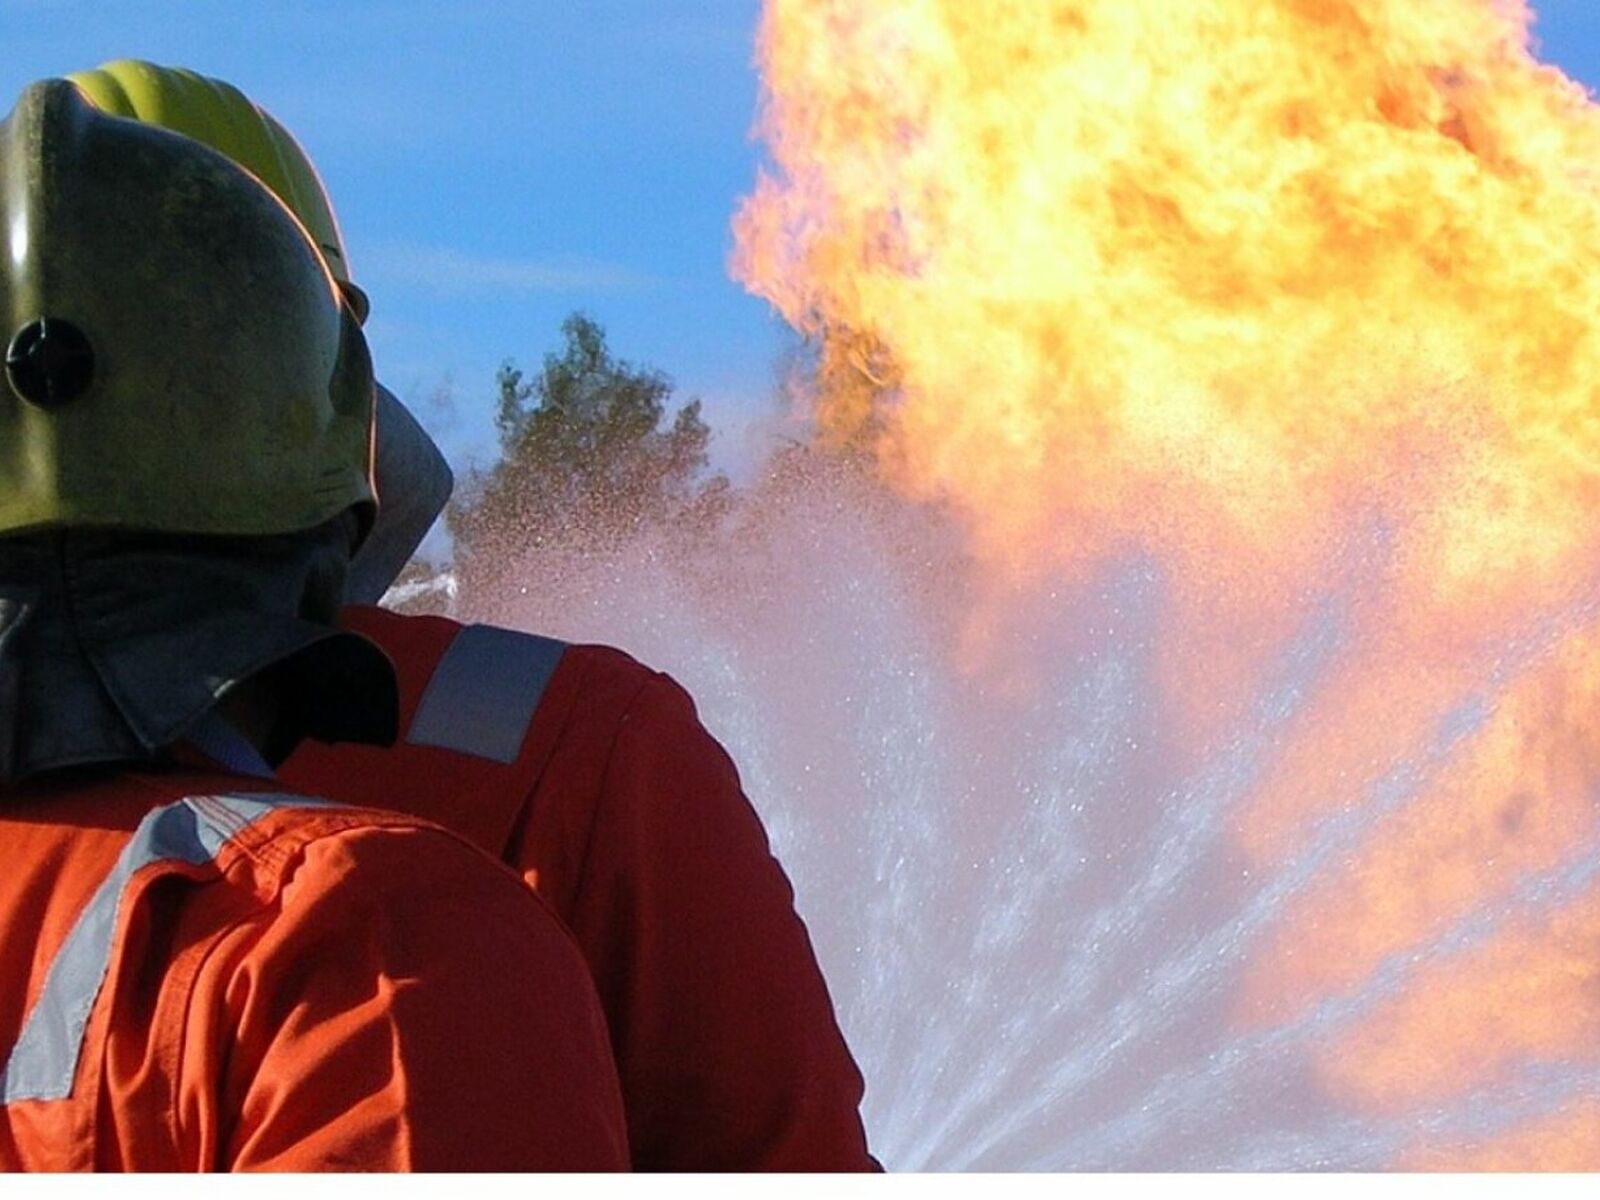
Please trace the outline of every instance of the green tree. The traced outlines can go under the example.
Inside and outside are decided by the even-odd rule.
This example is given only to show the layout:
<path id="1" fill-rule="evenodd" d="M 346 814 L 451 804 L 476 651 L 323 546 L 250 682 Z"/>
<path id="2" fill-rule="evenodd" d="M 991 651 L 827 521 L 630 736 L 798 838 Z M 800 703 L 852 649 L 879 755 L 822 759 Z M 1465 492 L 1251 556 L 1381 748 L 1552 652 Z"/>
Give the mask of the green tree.
<path id="1" fill-rule="evenodd" d="M 497 424 L 501 456 L 490 469 L 471 473 L 447 514 L 459 569 L 470 574 L 484 556 L 500 561 L 508 551 L 545 544 L 614 544 L 650 526 L 688 532 L 716 518 L 728 501 L 729 484 L 724 476 L 708 474 L 710 432 L 696 398 L 670 412 L 674 384 L 660 371 L 613 358 L 602 328 L 587 315 L 573 314 L 563 324 L 564 348 L 545 356 L 541 370 L 530 379 L 509 360 L 499 369 Z"/>

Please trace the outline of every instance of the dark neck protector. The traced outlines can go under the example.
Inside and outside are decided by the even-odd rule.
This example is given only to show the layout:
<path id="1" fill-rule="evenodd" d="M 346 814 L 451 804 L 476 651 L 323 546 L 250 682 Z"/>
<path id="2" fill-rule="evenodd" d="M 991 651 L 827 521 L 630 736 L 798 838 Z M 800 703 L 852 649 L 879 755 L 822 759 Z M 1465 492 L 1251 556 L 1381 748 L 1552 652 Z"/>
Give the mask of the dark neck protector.
<path id="1" fill-rule="evenodd" d="M 332 625 L 346 581 L 350 526 L 343 517 L 311 531 L 272 537 L 208 538 L 58 530 L 0 540 L 0 783 L 14 782 L 54 768 L 97 763 L 158 761 L 232 686 L 258 675 L 270 681 L 282 718 L 276 740 L 290 745 L 304 735 L 325 741 L 393 742 L 398 717 L 393 667 L 376 645 Z"/>

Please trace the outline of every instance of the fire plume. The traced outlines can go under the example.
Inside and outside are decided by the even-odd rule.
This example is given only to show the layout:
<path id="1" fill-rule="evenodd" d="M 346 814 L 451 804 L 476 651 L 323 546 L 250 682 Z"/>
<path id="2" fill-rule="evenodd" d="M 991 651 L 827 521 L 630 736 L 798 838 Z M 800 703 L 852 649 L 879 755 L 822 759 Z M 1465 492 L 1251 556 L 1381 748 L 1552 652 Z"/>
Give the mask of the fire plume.
<path id="1" fill-rule="evenodd" d="M 760 129 L 772 159 L 736 218 L 735 274 L 820 347 L 815 419 L 824 437 L 869 449 L 894 486 L 949 505 L 969 527 L 975 557 L 1018 587 L 1047 573 L 1079 570 L 1134 542 L 1170 568 L 1173 637 L 1163 669 L 1167 700 L 1197 756 L 1240 715 L 1270 646 L 1280 643 L 1319 581 L 1363 579 L 1348 642 L 1239 817 L 1238 854 L 1250 864 L 1287 858 L 1432 731 L 1463 696 L 1494 694 L 1466 747 L 1420 769 L 1416 800 L 1375 821 L 1364 841 L 1286 908 L 1280 934 L 1245 971 L 1237 1006 L 1241 1027 L 1289 1020 L 1518 889 L 1593 836 L 1600 769 L 1600 616 L 1591 611 L 1600 492 L 1600 109 L 1582 87 L 1535 57 L 1530 6 L 1515 0 L 767 0 L 759 47 L 765 87 Z M 1373 1111 L 1403 1112 L 1542 1062 L 1600 1059 L 1600 892 L 1579 872 L 1567 887 L 1414 972 L 1353 1029 L 1330 1038 L 1316 1070 L 1327 1092 Z M 1405 1161 L 1426 1165 L 1591 1166 L 1597 1159 L 1590 1114 L 1546 1113 L 1497 1142 L 1419 1141 Z M 1003 642 L 1004 618 L 989 615 L 972 644 Z M 1550 613 L 1567 613 L 1550 636 L 1526 632 Z M 1508 643 L 1522 636 L 1537 648 L 1518 663 Z M 1349 548 L 1364 538 L 1382 545 L 1367 561 Z"/>
<path id="2" fill-rule="evenodd" d="M 1117 515 L 1144 534 L 1155 520 L 1140 494 L 1193 489 L 1271 546 L 1362 464 L 1405 470 L 1404 432 L 1444 430 L 1463 455 L 1442 549 L 1459 571 L 1506 563 L 1506 547 L 1544 564 L 1564 550 L 1595 498 L 1600 291 L 1600 114 L 1580 87 L 1530 55 L 1526 7 L 1483 0 L 985 0 L 911 0 L 866 6 L 842 0 L 771 0 L 760 39 L 767 89 L 761 127 L 774 161 L 738 216 L 736 272 L 837 361 L 880 383 L 876 412 L 857 395 L 821 397 L 820 424 L 837 437 L 876 433 L 876 448 L 905 487 L 964 506 L 991 554 L 1030 562 L 1059 549 L 1062 514 Z"/>

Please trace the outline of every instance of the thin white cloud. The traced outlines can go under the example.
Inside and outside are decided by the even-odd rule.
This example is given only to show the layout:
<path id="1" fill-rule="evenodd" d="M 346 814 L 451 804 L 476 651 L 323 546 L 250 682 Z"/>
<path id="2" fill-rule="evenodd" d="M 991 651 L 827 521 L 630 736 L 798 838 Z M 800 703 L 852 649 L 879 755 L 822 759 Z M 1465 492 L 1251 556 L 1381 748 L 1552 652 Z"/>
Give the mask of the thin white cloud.
<path id="1" fill-rule="evenodd" d="M 476 255 L 452 248 L 401 242 L 390 242 L 356 248 L 356 265 L 364 284 L 415 287 L 454 297 L 466 297 L 534 293 L 563 294 L 611 293 L 649 289 L 657 282 L 651 276 L 619 265 L 568 259 L 543 260 L 526 258 Z"/>

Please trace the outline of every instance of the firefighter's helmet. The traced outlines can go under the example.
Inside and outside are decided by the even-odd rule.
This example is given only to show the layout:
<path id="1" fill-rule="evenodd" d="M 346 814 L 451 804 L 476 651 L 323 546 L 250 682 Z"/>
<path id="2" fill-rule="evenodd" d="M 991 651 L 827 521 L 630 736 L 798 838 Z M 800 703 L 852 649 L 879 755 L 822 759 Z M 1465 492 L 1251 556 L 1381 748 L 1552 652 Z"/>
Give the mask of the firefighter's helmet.
<path id="1" fill-rule="evenodd" d="M 279 190 L 299 185 L 270 182 L 213 145 L 177 130 L 178 117 L 158 123 L 111 115 L 89 97 L 132 69 L 117 63 L 90 74 L 97 83 L 44 80 L 28 87 L 0 128 L 0 233 L 6 252 L 0 275 L 0 312 L 7 320 L 7 388 L 0 388 L 0 535 L 61 525 L 194 534 L 258 535 L 306 530 L 353 506 L 369 527 L 375 504 L 371 475 L 375 380 L 358 313 L 335 276 L 342 256 L 330 212 L 320 232 Z"/>

